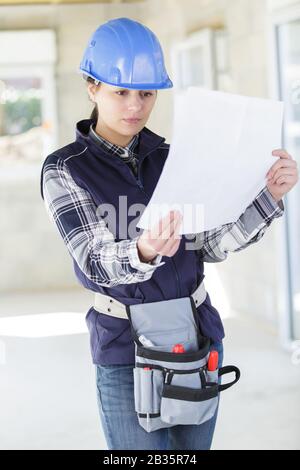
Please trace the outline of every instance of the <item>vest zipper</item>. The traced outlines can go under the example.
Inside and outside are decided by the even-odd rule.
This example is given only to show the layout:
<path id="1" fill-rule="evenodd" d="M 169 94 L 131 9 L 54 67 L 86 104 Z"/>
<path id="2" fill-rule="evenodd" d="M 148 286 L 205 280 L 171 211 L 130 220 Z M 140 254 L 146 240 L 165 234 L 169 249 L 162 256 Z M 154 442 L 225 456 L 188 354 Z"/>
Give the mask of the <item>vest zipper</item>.
<path id="1" fill-rule="evenodd" d="M 139 180 L 141 179 L 136 179 L 138 185 L 145 194 L 147 193 L 144 191 L 144 187 L 141 181 Z"/>
<path id="2" fill-rule="evenodd" d="M 138 185 L 143 192 L 148 196 L 146 192 L 145 193 L 143 184 L 141 180 L 141 168 L 143 161 L 148 155 L 150 153 L 158 149 L 162 143 L 161 141 L 159 145 L 158 145 L 154 148 L 148 154 L 144 155 L 142 160 L 138 162 L 138 174 L 136 178 L 134 175 L 135 180 L 137 181 Z"/>
<path id="3" fill-rule="evenodd" d="M 176 275 L 177 285 L 177 290 L 178 298 L 181 297 L 181 293 L 180 282 L 178 273 L 175 263 L 173 259 L 173 257 L 171 257 L 171 260 L 173 264 L 174 270 Z"/>
<path id="4" fill-rule="evenodd" d="M 135 176 L 138 185 L 143 192 L 147 195 L 147 193 L 145 192 L 143 184 L 141 180 L 141 168 L 143 161 L 145 157 L 144 157 L 140 163 L 139 161 L 138 168 L 138 174 L 136 178 Z"/>

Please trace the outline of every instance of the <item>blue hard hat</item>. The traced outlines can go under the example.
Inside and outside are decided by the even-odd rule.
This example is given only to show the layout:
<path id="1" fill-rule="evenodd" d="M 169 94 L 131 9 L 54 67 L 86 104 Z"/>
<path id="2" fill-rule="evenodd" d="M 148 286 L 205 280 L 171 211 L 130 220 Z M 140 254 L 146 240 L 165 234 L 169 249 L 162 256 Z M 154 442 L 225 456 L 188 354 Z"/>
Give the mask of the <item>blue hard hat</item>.
<path id="1" fill-rule="evenodd" d="M 173 87 L 173 84 L 168 75 L 165 68 L 163 52 L 160 44 L 156 36 L 149 28 L 138 22 L 128 18 L 118 18 L 109 21 L 99 26 L 90 38 L 82 59 L 80 65 L 79 71 L 85 75 L 92 78 L 98 82 L 103 82 L 124 88 L 141 89 L 160 89 Z"/>

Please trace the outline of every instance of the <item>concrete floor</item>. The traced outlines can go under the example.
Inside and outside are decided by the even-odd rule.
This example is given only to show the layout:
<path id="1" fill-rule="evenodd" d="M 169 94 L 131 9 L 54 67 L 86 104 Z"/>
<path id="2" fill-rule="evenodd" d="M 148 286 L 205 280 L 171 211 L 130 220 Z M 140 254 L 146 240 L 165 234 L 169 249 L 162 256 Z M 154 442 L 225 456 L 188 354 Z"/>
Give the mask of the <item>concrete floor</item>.
<path id="1" fill-rule="evenodd" d="M 94 366 L 91 360 L 88 335 L 83 316 L 92 303 L 92 294 L 83 289 L 79 291 L 33 294 L 22 294 L 11 296 L 1 296 L 0 329 L 0 387 L 1 391 L 0 414 L 0 449 L 107 449 L 101 427 L 96 401 Z M 224 342 L 225 350 L 224 365 L 235 364 L 241 369 L 242 376 L 238 384 L 222 393 L 219 415 L 212 449 L 300 449 L 300 366 L 293 365 L 290 354 L 280 350 L 276 336 L 256 320 L 230 317 L 224 320 L 226 335 Z M 61 333 L 45 337 L 43 330 L 34 337 L 15 336 L 3 321 L 3 317 L 28 314 L 32 315 L 63 311 L 82 312 L 77 314 L 83 330 L 70 330 L 63 324 Z M 37 315 L 36 325 L 40 325 Z"/>

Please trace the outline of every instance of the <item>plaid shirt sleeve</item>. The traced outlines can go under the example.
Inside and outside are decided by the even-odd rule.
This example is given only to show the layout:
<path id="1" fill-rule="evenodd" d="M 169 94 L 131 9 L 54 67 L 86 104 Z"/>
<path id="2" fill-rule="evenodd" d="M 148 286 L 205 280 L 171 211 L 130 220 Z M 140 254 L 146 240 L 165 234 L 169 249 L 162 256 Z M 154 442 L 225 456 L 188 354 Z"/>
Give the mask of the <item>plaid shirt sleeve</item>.
<path id="1" fill-rule="evenodd" d="M 140 261 L 137 248 L 137 237 L 116 242 L 112 233 L 108 230 L 105 220 L 99 217 L 96 212 L 97 208 L 88 191 L 77 185 L 71 175 L 65 162 L 55 155 L 54 158 L 47 158 L 43 167 L 43 176 L 42 193 L 47 212 L 50 218 L 56 225 L 70 253 L 84 274 L 92 281 L 98 285 L 110 287 L 120 284 L 127 284 L 145 281 L 149 279 L 157 267 L 162 266 L 166 262 L 161 262 L 162 256 L 158 255 L 151 263 L 145 263 Z"/>
<path id="2" fill-rule="evenodd" d="M 244 249 L 254 243 L 258 242 L 264 235 L 268 227 L 274 219 L 283 215 L 284 211 L 284 206 L 282 200 L 277 203 L 266 186 L 259 193 L 252 203 L 246 209 L 236 222 L 223 225 L 215 229 L 210 230 L 197 234 L 198 237 L 197 244 L 202 247 L 197 251 L 202 260 L 208 262 L 219 262 L 225 260 L 229 252 L 237 252 Z"/>

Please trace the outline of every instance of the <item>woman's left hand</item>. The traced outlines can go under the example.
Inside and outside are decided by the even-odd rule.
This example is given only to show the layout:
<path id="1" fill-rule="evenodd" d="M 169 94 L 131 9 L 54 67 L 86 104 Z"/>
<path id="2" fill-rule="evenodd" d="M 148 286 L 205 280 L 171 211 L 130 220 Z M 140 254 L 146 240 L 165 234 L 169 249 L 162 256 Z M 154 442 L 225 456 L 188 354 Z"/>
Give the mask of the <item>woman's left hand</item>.
<path id="1" fill-rule="evenodd" d="M 267 182 L 267 187 L 269 191 L 273 197 L 277 202 L 288 192 L 294 187 L 297 182 L 299 178 L 298 174 L 297 163 L 284 149 L 273 150 L 272 155 L 275 156 L 279 156 L 280 158 L 270 169 L 266 175 L 268 183 Z"/>

